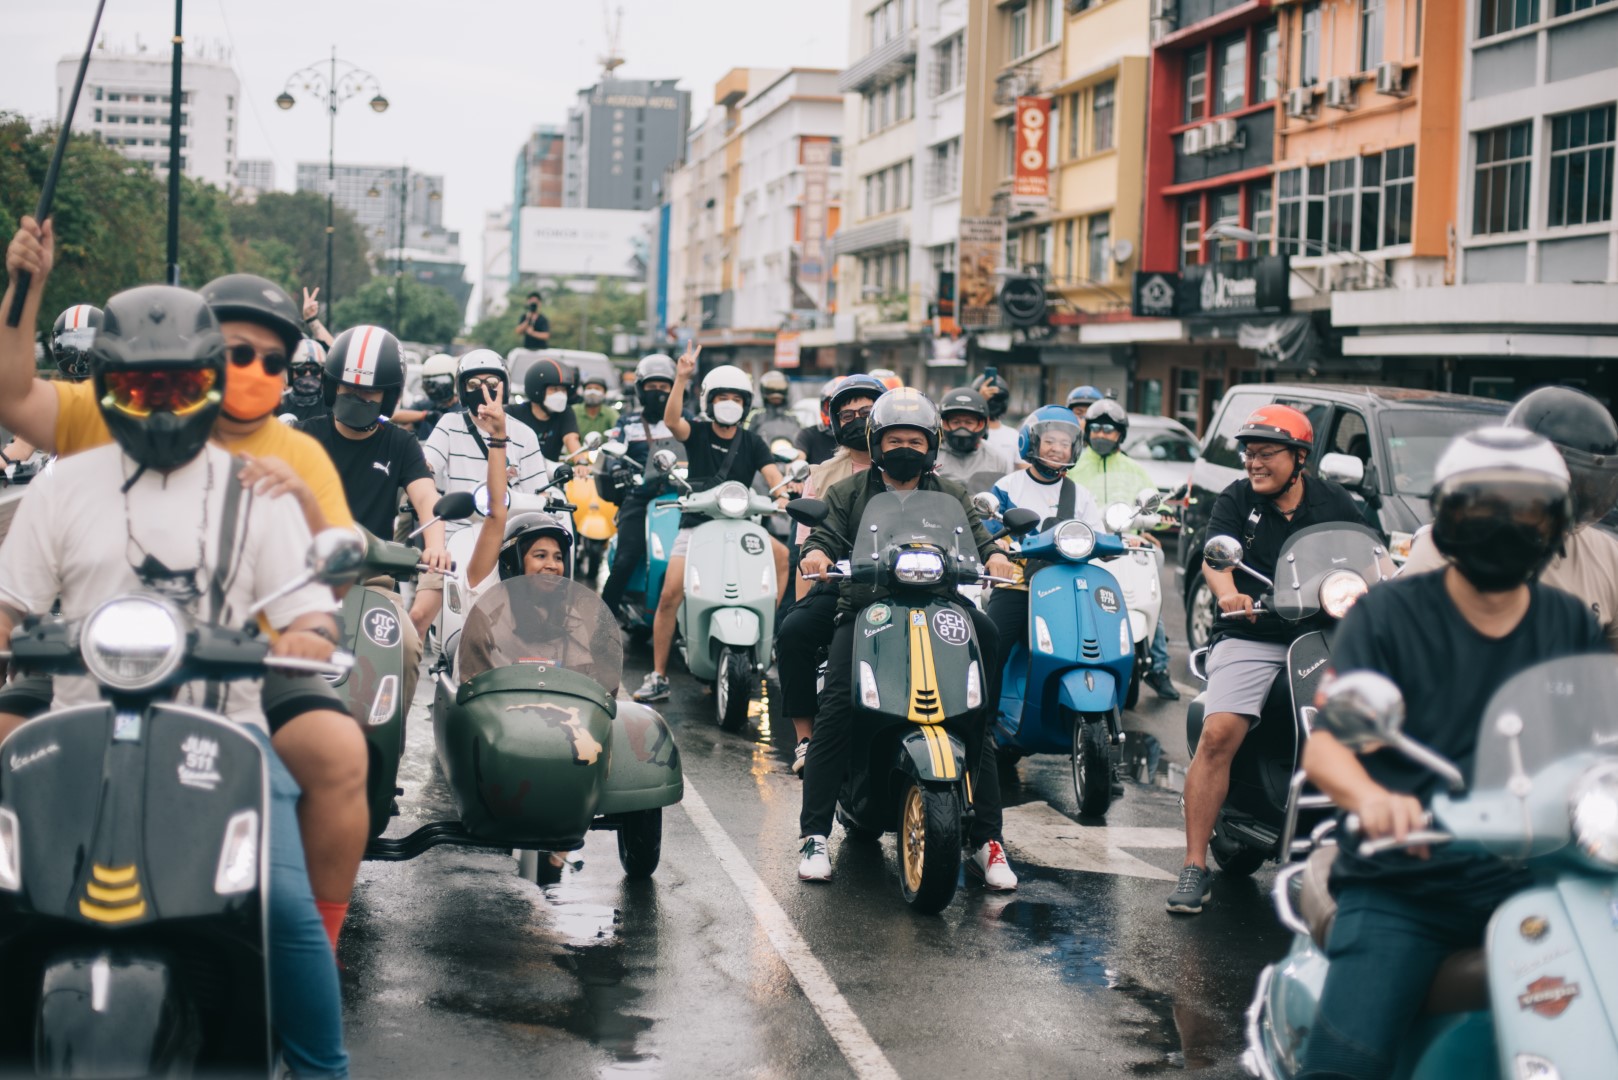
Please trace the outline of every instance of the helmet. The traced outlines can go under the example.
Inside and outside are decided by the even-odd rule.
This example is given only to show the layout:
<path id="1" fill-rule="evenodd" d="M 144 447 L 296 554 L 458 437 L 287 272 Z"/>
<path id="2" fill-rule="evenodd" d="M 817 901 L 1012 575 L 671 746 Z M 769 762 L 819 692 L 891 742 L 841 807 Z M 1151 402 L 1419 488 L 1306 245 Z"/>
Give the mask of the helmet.
<path id="1" fill-rule="evenodd" d="M 446 353 L 438 353 L 430 357 L 423 363 L 420 373 L 422 388 L 429 399 L 438 404 L 445 404 L 455 398 L 455 381 L 456 363 L 454 358 Z"/>
<path id="2" fill-rule="evenodd" d="M 826 382 L 822 389 L 820 403 L 820 426 L 823 431 L 830 433 L 831 429 L 831 422 L 829 408 L 830 400 L 845 377 L 841 376 L 834 376 Z"/>
<path id="3" fill-rule="evenodd" d="M 65 309 L 56 319 L 49 342 L 49 352 L 63 376 L 74 381 L 82 381 L 89 376 L 88 353 L 96 331 L 102 325 L 102 310 L 92 305 L 80 304 Z"/>
<path id="4" fill-rule="evenodd" d="M 476 407 L 466 390 L 466 381 L 473 376 L 494 375 L 499 377 L 509 390 L 509 373 L 504 359 L 494 350 L 484 348 L 472 350 L 462 355 L 457 362 L 456 375 L 456 385 L 457 395 L 469 408 Z"/>
<path id="5" fill-rule="evenodd" d="M 553 388 L 560 388 L 571 396 L 570 390 L 574 376 L 570 366 L 548 357 L 540 357 L 530 364 L 524 377 L 524 392 L 529 402 L 542 404 L 544 399 Z"/>
<path id="6" fill-rule="evenodd" d="M 1505 592 L 1536 577 L 1561 549 L 1574 517 L 1568 468 L 1554 445 L 1538 434 L 1518 428 L 1488 427 L 1465 433 L 1452 441 L 1436 464 L 1431 498 L 1434 544 L 1473 586 L 1484 592 Z"/>
<path id="7" fill-rule="evenodd" d="M 349 420 L 337 414 L 338 386 L 343 385 L 382 390 L 383 396 L 378 407 L 380 416 L 391 416 L 397 405 L 404 385 L 404 368 L 400 343 L 392 333 L 378 326 L 360 325 L 344 331 L 337 337 L 327 355 L 324 370 L 323 394 L 326 405 L 333 408 L 333 417 L 348 425 L 366 431 L 376 423 L 375 415 L 364 423 L 351 423 L 350 419 L 363 419 L 362 413 L 369 415 L 369 409 L 353 413 Z"/>
<path id="8" fill-rule="evenodd" d="M 327 353 L 325 346 L 318 340 L 311 338 L 304 338 L 299 343 L 292 355 L 289 366 L 295 374 L 300 366 L 312 364 L 323 369 Z"/>
<path id="9" fill-rule="evenodd" d="M 858 450 L 865 450 L 868 446 L 868 422 L 857 423 L 852 429 L 840 422 L 838 414 L 846 401 L 856 397 L 869 397 L 874 401 L 879 399 L 888 391 L 876 377 L 866 374 L 853 374 L 839 381 L 836 389 L 825 402 L 830 434 L 842 445 Z"/>
<path id="10" fill-rule="evenodd" d="M 667 355 L 659 353 L 645 356 L 638 363 L 635 370 L 635 387 L 637 394 L 642 393 L 644 382 L 656 379 L 666 380 L 672 384 L 677 374 L 676 362 Z"/>
<path id="11" fill-rule="evenodd" d="M 290 391 L 293 403 L 304 408 L 312 407 L 321 402 L 323 395 L 323 377 L 326 355 L 326 349 L 320 342 L 306 337 L 298 345 L 290 360 Z"/>
<path id="12" fill-rule="evenodd" d="M 1550 440 L 1561 454 L 1570 474 L 1577 526 L 1599 520 L 1618 503 L 1618 425 L 1602 403 L 1580 390 L 1564 386 L 1546 386 L 1527 394 L 1511 410 L 1504 422 L 1507 426 L 1528 429 Z"/>
<path id="13" fill-rule="evenodd" d="M 1118 442 L 1122 442 L 1127 438 L 1129 427 L 1128 414 L 1120 404 L 1113 400 L 1102 399 L 1097 401 L 1088 408 L 1085 419 L 1085 428 L 1087 442 L 1091 425 L 1100 424 L 1109 424 L 1116 428 L 1118 433 Z"/>
<path id="14" fill-rule="evenodd" d="M 752 382 L 742 370 L 732 365 L 719 365 L 709 371 L 702 381 L 701 392 L 703 410 L 711 415 L 711 403 L 713 396 L 722 391 L 731 391 L 739 394 L 743 398 L 742 405 L 744 413 L 751 408 L 753 396 Z"/>
<path id="15" fill-rule="evenodd" d="M 1005 413 L 1009 405 L 1009 385 L 999 376 L 997 371 L 991 369 L 974 379 L 971 386 L 983 395 L 990 418 L 997 418 Z"/>
<path id="16" fill-rule="evenodd" d="M 784 401 L 789 391 L 789 382 L 785 374 L 778 370 L 772 369 L 762 375 L 759 381 L 759 391 L 760 397 L 767 397 L 772 394 L 779 394 Z"/>
<path id="17" fill-rule="evenodd" d="M 148 285 L 120 292 L 106 303 L 102 324 L 91 347 L 90 365 L 95 395 L 108 428 L 121 447 L 143 468 L 172 469 L 193 460 L 206 444 L 223 403 L 225 372 L 224 340 L 216 316 L 198 293 L 166 285 Z"/>
<path id="18" fill-rule="evenodd" d="M 879 467 L 883 465 L 883 456 L 880 446 L 882 436 L 888 429 L 905 427 L 917 429 L 925 433 L 929 446 L 923 471 L 929 471 L 936 461 L 939 442 L 939 413 L 935 404 L 916 389 L 902 387 L 882 394 L 873 407 L 869 422 L 869 440 L 870 454 L 873 464 Z"/>
<path id="19" fill-rule="evenodd" d="M 1104 400 L 1104 396 L 1099 389 L 1091 385 L 1081 385 L 1070 391 L 1066 403 L 1069 408 L 1081 404 L 1090 404 Z"/>
<path id="20" fill-rule="evenodd" d="M 246 321 L 264 326 L 282 338 L 289 357 L 303 336 L 303 322 L 299 306 L 280 286 L 266 278 L 254 274 L 238 273 L 216 278 L 201 289 L 203 300 L 212 308 L 219 322 Z"/>
<path id="21" fill-rule="evenodd" d="M 536 539 L 547 536 L 557 541 L 561 549 L 566 575 L 571 576 L 573 536 L 561 520 L 547 512 L 531 511 L 513 515 L 507 522 L 497 564 L 500 580 L 506 580 L 524 575 L 523 562 L 528 549 Z"/>
<path id="22" fill-rule="evenodd" d="M 978 390 L 970 386 L 964 386 L 947 390 L 942 396 L 939 403 L 941 416 L 946 417 L 950 414 L 964 412 L 983 418 L 986 422 L 989 417 L 986 401 Z"/>
<path id="23" fill-rule="evenodd" d="M 1312 450 L 1314 437 L 1312 426 L 1307 417 L 1297 409 L 1285 405 L 1271 404 L 1257 409 L 1245 419 L 1234 438 L 1244 446 L 1251 441 L 1269 442 L 1307 451 Z"/>
<path id="24" fill-rule="evenodd" d="M 597 374 L 592 374 L 584 377 L 579 384 L 580 387 L 599 386 L 604 390 L 609 389 L 609 381 L 605 375 Z"/>
<path id="25" fill-rule="evenodd" d="M 879 381 L 886 390 L 898 389 L 903 386 L 903 381 L 892 369 L 878 368 L 870 371 L 870 376 Z"/>
<path id="26" fill-rule="evenodd" d="M 1047 405 L 1037 409 L 1025 418 L 1019 430 L 1018 449 L 1020 459 L 1028 462 L 1037 475 L 1049 477 L 1063 473 L 1076 463 L 1082 436 L 1080 425 L 1071 410 L 1064 406 Z M 1041 440 L 1048 434 L 1065 434 L 1070 442 L 1067 458 L 1061 462 L 1040 456 Z"/>

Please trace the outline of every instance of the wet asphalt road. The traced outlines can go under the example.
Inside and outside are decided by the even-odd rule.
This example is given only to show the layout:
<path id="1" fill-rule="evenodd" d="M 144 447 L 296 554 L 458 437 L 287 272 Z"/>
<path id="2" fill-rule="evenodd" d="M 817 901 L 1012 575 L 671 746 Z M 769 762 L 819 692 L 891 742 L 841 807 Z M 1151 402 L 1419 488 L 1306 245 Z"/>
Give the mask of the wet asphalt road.
<path id="1" fill-rule="evenodd" d="M 1182 858 L 1176 795 L 1132 782 L 1104 824 L 1078 821 L 1066 758 L 1026 759 L 1006 792 L 1008 844 L 1022 887 L 1006 895 L 965 886 L 941 917 L 915 917 L 900 900 L 893 838 L 868 847 L 833 838 L 834 883 L 807 887 L 795 879 L 799 783 L 790 771 L 790 727 L 765 704 L 747 735 L 724 735 L 713 721 L 711 698 L 675 664 L 674 697 L 664 708 L 679 740 L 688 783 L 746 865 L 738 883 L 686 806 L 665 809 L 662 865 L 650 883 L 624 881 L 612 834 L 595 834 L 544 887 L 521 876 L 514 857 L 441 847 L 407 863 L 365 864 L 342 941 L 347 1031 L 356 1077 L 882 1076 L 884 1063 L 901 1077 L 1106 1077 L 1194 1070 L 1204 1077 L 1240 1076 L 1241 1018 L 1259 968 L 1286 948 L 1266 895 L 1272 873 L 1216 881 L 1214 903 L 1200 918 L 1170 918 L 1161 907 Z M 451 801 L 435 766 L 425 677 L 411 723 L 397 834 L 450 814 Z M 1159 703 L 1147 689 L 1125 727 L 1156 733 L 1169 760 L 1184 764 L 1183 703 Z M 778 908 L 827 976 L 807 992 L 754 912 Z M 648 647 L 626 655 L 625 687 L 636 687 L 651 661 Z M 1171 601 L 1170 630 L 1178 680 L 1186 682 L 1180 615 Z M 845 1056 L 851 1018 L 874 1045 L 875 1057 Z"/>

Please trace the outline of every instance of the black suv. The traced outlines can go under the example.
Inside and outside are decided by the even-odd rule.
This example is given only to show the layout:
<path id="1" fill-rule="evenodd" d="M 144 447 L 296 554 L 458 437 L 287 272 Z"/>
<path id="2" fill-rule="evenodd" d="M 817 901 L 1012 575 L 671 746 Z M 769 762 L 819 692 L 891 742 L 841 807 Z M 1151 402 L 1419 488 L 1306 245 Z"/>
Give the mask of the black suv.
<path id="1" fill-rule="evenodd" d="M 1505 401 L 1423 390 L 1357 385 L 1297 384 L 1246 384 L 1233 387 L 1225 396 L 1192 469 L 1183 517 L 1178 569 L 1186 607 L 1188 635 L 1192 649 L 1207 643 L 1212 626 L 1214 601 L 1201 573 L 1204 532 L 1216 498 L 1228 484 L 1244 476 L 1234 436 L 1242 423 L 1257 407 L 1280 403 L 1297 409 L 1310 419 L 1316 439 L 1309 465 L 1317 472 L 1327 454 L 1345 454 L 1360 460 L 1364 479 L 1347 487 L 1365 506 L 1367 523 L 1383 534 L 1396 561 L 1403 561 L 1415 530 L 1430 520 L 1428 498 L 1437 457 L 1456 434 L 1502 420 L 1510 405 Z"/>

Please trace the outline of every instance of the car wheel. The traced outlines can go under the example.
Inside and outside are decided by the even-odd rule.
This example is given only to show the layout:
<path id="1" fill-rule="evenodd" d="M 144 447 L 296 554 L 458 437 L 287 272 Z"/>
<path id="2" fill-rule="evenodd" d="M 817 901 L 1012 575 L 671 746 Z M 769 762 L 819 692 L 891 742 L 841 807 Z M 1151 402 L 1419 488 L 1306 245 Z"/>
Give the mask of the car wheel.
<path id="1" fill-rule="evenodd" d="M 1186 608 L 1186 618 L 1188 646 L 1192 651 L 1207 646 L 1212 636 L 1214 622 L 1214 595 L 1200 570 L 1194 578 L 1189 591 Z"/>

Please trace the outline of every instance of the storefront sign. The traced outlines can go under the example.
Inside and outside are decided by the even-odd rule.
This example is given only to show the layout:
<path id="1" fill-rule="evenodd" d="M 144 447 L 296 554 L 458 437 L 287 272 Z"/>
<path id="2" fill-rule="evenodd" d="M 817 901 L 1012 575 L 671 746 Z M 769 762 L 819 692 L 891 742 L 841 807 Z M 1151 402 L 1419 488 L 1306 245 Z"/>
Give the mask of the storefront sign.
<path id="1" fill-rule="evenodd" d="M 999 305 L 1007 323 L 1019 327 L 1030 327 L 1044 322 L 1047 310 L 1047 293 L 1039 278 L 1032 276 L 1013 276 L 1006 278 L 999 294 Z"/>
<path id="2" fill-rule="evenodd" d="M 1051 97 L 1034 96 L 1017 98 L 1015 120 L 1017 141 L 1012 195 L 1019 207 L 1049 203 L 1049 154 Z"/>
<path id="3" fill-rule="evenodd" d="M 1205 316 L 1249 316 L 1257 314 L 1284 314 L 1291 310 L 1288 284 L 1289 262 L 1286 256 L 1267 256 L 1240 260 L 1225 260 L 1185 267 L 1181 273 L 1137 271 L 1134 280 L 1133 310 L 1135 315 L 1145 317 Z"/>
<path id="4" fill-rule="evenodd" d="M 1181 282 L 1179 273 L 1137 271 L 1134 276 L 1132 312 L 1137 317 L 1173 318 L 1178 312 L 1178 298 Z"/>
<path id="5" fill-rule="evenodd" d="M 1006 225 L 1004 217 L 962 217 L 959 226 L 958 254 L 960 270 L 957 280 L 957 323 L 964 330 L 991 328 L 1000 325 L 995 271 L 1004 261 Z"/>
<path id="6" fill-rule="evenodd" d="M 774 366 L 779 369 L 794 369 L 800 366 L 801 350 L 799 333 L 795 331 L 781 331 L 776 336 L 774 352 Z"/>
<path id="7" fill-rule="evenodd" d="M 832 149 L 831 139 L 824 137 L 804 137 L 800 143 L 800 158 L 804 173 L 803 185 L 801 255 L 798 270 L 800 282 L 807 286 L 819 285 L 824 279 L 826 267 L 825 248 L 828 209 L 829 171 Z"/>

